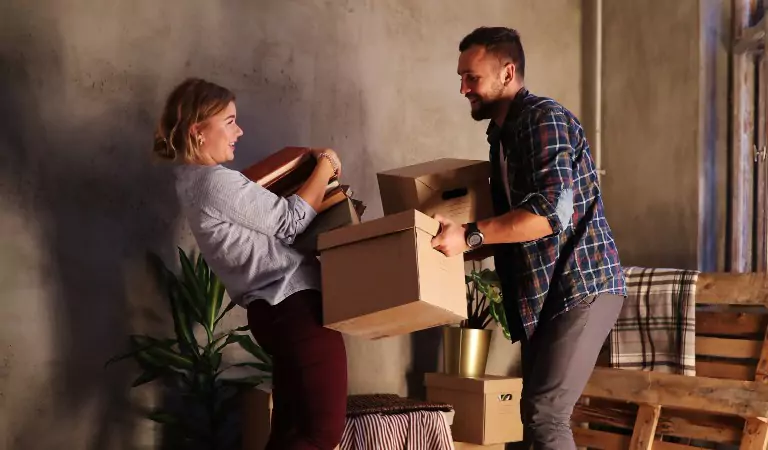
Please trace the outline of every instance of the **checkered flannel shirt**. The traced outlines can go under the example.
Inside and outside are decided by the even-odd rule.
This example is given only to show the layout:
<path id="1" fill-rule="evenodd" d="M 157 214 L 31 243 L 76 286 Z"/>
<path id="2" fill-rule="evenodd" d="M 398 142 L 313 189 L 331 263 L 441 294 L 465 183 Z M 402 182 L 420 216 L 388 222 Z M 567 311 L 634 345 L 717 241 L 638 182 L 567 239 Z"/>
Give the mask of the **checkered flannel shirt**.
<path id="1" fill-rule="evenodd" d="M 495 265 L 501 279 L 505 306 L 515 340 L 532 336 L 539 322 L 566 312 L 589 296 L 604 293 L 626 296 L 625 281 L 613 236 L 603 211 L 603 203 L 594 165 L 583 129 L 575 116 L 564 107 L 551 99 L 535 96 L 523 88 L 514 99 L 504 124 L 500 127 L 492 121 L 487 130 L 492 168 L 492 195 L 496 214 L 501 215 L 513 209 L 524 208 L 547 219 L 553 231 L 552 235 L 533 241 L 495 246 Z M 509 198 L 503 183 L 500 153 L 503 149 L 506 160 Z"/>

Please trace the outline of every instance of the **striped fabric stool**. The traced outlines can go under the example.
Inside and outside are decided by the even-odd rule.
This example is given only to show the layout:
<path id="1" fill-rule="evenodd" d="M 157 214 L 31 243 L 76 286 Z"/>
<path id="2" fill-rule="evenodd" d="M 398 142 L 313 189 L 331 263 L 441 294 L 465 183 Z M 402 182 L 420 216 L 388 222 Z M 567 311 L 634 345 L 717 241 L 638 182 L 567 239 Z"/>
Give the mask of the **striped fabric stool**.
<path id="1" fill-rule="evenodd" d="M 405 398 L 392 394 L 372 394 L 368 395 L 352 395 L 348 397 L 348 405 L 346 425 L 339 450 L 431 450 L 454 449 L 450 427 L 453 414 L 453 406 L 447 403 L 427 402 Z"/>

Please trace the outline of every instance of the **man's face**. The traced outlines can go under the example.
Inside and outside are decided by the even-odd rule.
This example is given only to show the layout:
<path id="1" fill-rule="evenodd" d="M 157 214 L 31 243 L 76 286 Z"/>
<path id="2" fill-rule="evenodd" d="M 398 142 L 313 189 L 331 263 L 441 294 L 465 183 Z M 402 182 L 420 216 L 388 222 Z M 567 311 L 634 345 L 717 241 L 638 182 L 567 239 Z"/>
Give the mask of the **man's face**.
<path id="1" fill-rule="evenodd" d="M 460 54 L 457 71 L 461 78 L 461 87 L 460 91 L 470 102 L 472 117 L 477 121 L 493 118 L 501 101 L 505 88 L 504 81 L 506 74 L 506 68 L 495 55 L 488 53 L 483 46 L 472 46 Z"/>

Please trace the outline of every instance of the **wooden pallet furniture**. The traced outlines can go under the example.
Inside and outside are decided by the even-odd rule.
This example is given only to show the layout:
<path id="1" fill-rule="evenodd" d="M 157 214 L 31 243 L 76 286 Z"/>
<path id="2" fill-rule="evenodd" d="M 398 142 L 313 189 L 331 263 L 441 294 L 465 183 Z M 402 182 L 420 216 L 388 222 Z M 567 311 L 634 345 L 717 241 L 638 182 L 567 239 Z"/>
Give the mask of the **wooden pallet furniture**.
<path id="1" fill-rule="evenodd" d="M 768 274 L 701 273 L 696 284 L 696 377 L 648 371 L 639 371 L 596 367 L 580 402 L 574 410 L 574 436 L 578 446 L 606 450 L 633 449 L 684 450 L 698 448 L 737 448 L 741 450 L 765 450 L 768 446 Z"/>

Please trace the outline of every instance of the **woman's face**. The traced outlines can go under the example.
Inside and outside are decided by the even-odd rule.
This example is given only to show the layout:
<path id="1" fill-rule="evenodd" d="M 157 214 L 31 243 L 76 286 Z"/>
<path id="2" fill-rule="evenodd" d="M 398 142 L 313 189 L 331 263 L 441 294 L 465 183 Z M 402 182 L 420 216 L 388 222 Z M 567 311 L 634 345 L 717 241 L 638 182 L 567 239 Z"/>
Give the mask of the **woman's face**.
<path id="1" fill-rule="evenodd" d="M 234 158 L 235 145 L 239 137 L 243 135 L 243 131 L 236 123 L 236 107 L 234 102 L 230 102 L 227 107 L 217 114 L 195 127 L 195 133 L 194 138 L 199 142 L 202 135 L 202 144 L 200 147 L 200 153 L 204 159 L 203 163 L 211 165 L 220 164 L 233 160 Z"/>

